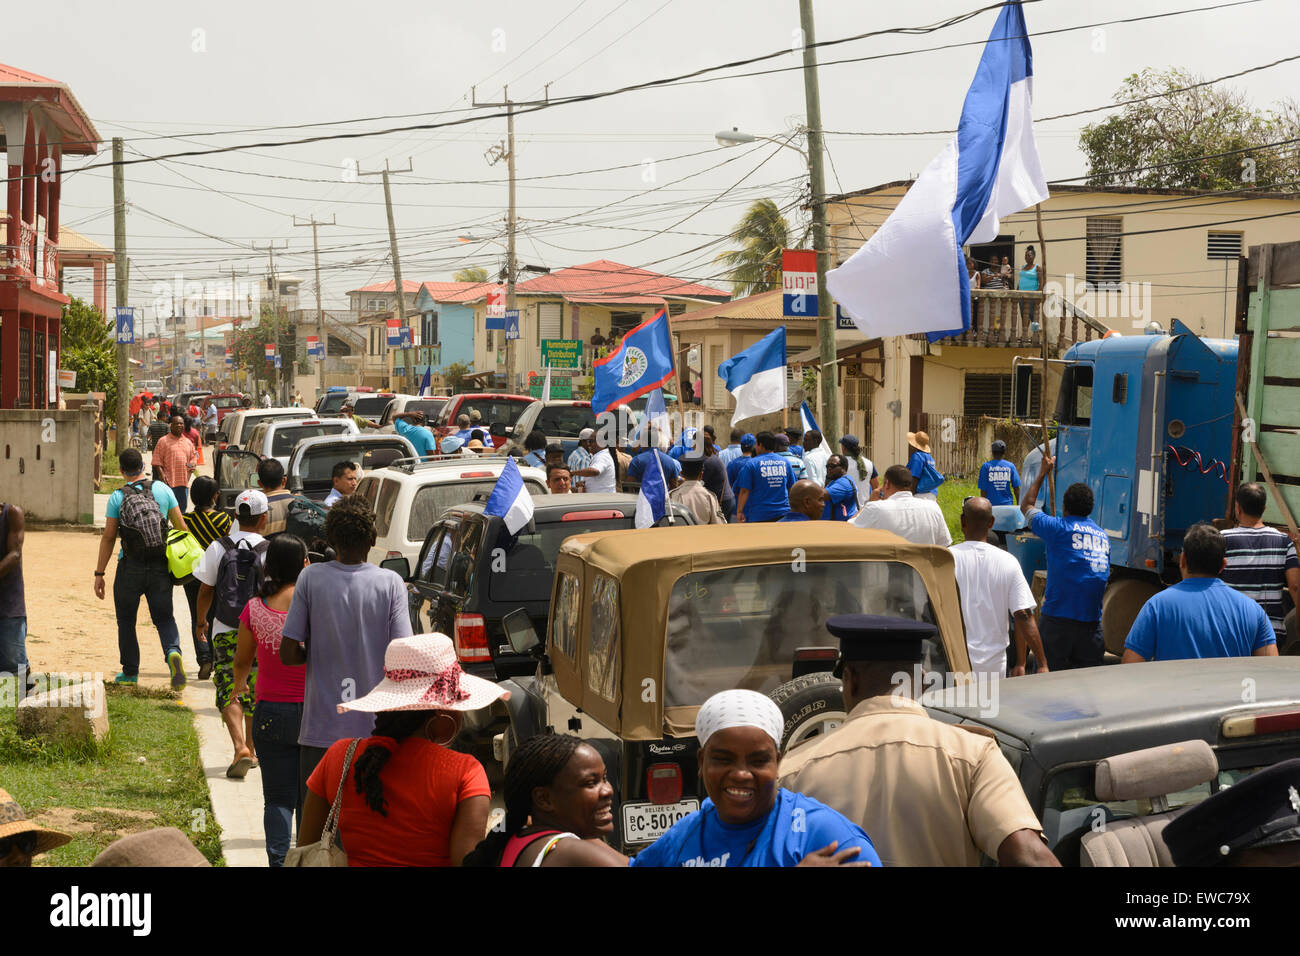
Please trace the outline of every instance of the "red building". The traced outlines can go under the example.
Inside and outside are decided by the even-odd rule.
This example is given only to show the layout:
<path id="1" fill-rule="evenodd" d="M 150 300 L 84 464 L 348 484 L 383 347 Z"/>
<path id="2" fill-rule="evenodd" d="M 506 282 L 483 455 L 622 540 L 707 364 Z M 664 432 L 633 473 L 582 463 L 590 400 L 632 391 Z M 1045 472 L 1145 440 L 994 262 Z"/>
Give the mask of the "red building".
<path id="1" fill-rule="evenodd" d="M 55 380 L 59 357 L 61 311 L 70 299 L 58 291 L 59 259 L 59 208 L 63 155 L 92 155 L 97 152 L 99 135 L 67 85 L 0 63 L 0 143 L 7 157 L 7 199 L 3 216 L 3 258 L 0 262 L 0 408 L 45 408 L 57 406 L 58 394 Z"/>

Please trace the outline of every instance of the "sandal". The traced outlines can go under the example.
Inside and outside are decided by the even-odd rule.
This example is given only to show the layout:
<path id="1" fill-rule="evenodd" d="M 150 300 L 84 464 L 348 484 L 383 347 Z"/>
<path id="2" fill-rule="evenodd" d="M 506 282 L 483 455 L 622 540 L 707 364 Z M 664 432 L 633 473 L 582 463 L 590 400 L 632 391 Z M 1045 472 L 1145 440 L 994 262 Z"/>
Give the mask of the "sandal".
<path id="1" fill-rule="evenodd" d="M 257 762 L 251 757 L 246 756 L 238 759 L 226 770 L 226 777 L 234 779 L 244 779 L 249 770 L 257 766 Z"/>

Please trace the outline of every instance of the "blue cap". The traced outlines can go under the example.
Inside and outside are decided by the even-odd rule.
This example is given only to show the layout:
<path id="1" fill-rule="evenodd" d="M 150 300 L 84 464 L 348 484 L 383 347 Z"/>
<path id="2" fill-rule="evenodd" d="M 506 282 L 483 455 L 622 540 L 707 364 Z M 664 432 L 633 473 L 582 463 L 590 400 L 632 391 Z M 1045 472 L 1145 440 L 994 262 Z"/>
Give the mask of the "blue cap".
<path id="1" fill-rule="evenodd" d="M 460 450 L 465 440 L 453 435 L 450 435 L 443 438 L 441 442 L 440 449 L 441 453 L 446 454 L 453 454 Z"/>
<path id="2" fill-rule="evenodd" d="M 840 440 L 840 444 L 847 447 L 854 448 L 860 447 L 860 442 L 858 438 L 851 434 L 843 436 Z"/>
<path id="3" fill-rule="evenodd" d="M 754 434 L 750 433 L 746 433 L 741 437 L 740 444 L 741 449 L 756 447 L 756 438 Z"/>

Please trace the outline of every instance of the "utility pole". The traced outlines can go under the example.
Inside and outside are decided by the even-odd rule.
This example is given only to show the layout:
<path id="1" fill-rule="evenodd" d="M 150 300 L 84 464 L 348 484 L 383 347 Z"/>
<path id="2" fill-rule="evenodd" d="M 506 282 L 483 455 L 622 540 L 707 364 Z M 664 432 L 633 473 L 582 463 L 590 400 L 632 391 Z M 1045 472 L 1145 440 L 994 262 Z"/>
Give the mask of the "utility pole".
<path id="1" fill-rule="evenodd" d="M 506 279 L 507 283 L 507 310 L 517 310 L 515 287 L 517 275 L 516 238 L 517 221 L 515 144 L 514 139 L 514 109 L 518 106 L 545 105 L 549 103 L 549 83 L 544 89 L 544 99 L 540 101 L 511 101 L 508 95 L 508 86 L 503 88 L 503 101 L 494 103 L 478 102 L 472 87 L 472 103 L 473 107 L 507 108 L 507 141 L 489 148 L 485 155 L 491 166 L 504 159 L 507 163 L 508 180 L 507 251 Z M 519 392 L 517 361 L 519 351 L 514 340 L 507 340 L 507 366 L 510 378 L 508 387 Z M 521 315 L 519 322 L 520 342 L 524 339 L 523 320 Z"/>
<path id="2" fill-rule="evenodd" d="M 115 254 L 115 305 L 125 308 L 128 304 L 128 266 L 126 248 L 126 207 L 124 173 L 124 150 L 122 137 L 114 137 L 112 143 L 114 165 L 113 170 Z M 117 447 L 119 451 L 126 447 L 129 422 L 129 403 L 128 346 L 118 343 L 117 348 L 117 396 L 116 421 Z"/>
<path id="3" fill-rule="evenodd" d="M 233 332 L 238 332 L 241 326 L 240 311 L 237 294 L 237 273 L 233 261 L 230 267 L 232 284 L 231 289 L 231 316 Z M 229 371 L 229 379 L 234 384 L 237 368 L 237 361 L 234 355 L 234 349 L 231 349 L 232 361 Z M 233 333 L 230 341 L 234 344 L 234 337 Z M 241 274 L 248 274 L 248 270 L 244 270 Z"/>
<path id="4" fill-rule="evenodd" d="M 387 218 L 390 240 L 390 252 L 392 258 L 399 328 L 409 329 L 405 308 L 404 292 L 391 198 L 390 182 L 389 178 L 390 172 L 409 172 L 413 170 L 410 157 L 408 157 L 408 170 L 390 170 L 389 161 L 385 158 L 385 166 L 383 170 L 365 172 L 358 170 L 358 175 L 382 175 Z M 405 365 L 408 382 L 412 375 L 413 362 L 409 361 Z M 408 339 L 412 344 L 412 354 L 414 354 L 414 337 L 412 333 Z"/>
<path id="5" fill-rule="evenodd" d="M 813 244 L 815 249 L 818 299 L 818 336 L 822 409 L 821 423 L 826 433 L 826 440 L 833 447 L 840 434 L 837 397 L 838 369 L 836 359 L 835 324 L 826 282 L 827 267 L 829 262 L 829 239 L 826 218 L 823 161 L 823 142 L 812 0 L 799 0 L 801 29 L 803 34 L 803 54 L 809 174 L 810 178 Z"/>
<path id="6" fill-rule="evenodd" d="M 273 298 L 273 320 L 276 354 L 280 356 L 281 366 L 280 372 L 276 377 L 276 388 L 280 395 L 279 399 L 283 402 L 283 390 L 284 378 L 283 357 L 281 345 L 279 295 L 279 285 L 274 263 L 275 243 L 270 241 L 265 248 L 268 253 L 268 266 Z M 255 242 L 251 247 L 256 251 L 260 251 Z"/>
<path id="7" fill-rule="evenodd" d="M 333 215 L 330 223 L 317 222 L 313 215 L 308 223 L 300 223 L 294 216 L 294 226 L 310 226 L 313 231 L 313 243 L 317 312 L 317 341 L 320 352 L 318 363 L 318 392 L 323 395 L 326 389 L 325 378 L 325 361 L 328 353 L 322 305 L 321 284 L 319 266 L 318 227 L 322 225 L 337 225 Z M 390 234 L 392 229 L 392 218 L 390 205 L 389 214 Z M 386 197 L 387 195 L 387 179 L 385 174 Z"/>

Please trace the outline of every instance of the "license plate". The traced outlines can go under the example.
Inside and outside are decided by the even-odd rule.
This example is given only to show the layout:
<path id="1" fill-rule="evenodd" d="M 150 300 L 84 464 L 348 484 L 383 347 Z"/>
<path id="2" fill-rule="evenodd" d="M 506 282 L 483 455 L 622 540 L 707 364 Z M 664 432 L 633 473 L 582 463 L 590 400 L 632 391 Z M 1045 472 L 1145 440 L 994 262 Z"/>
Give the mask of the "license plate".
<path id="1" fill-rule="evenodd" d="M 660 837 L 674 824 L 683 818 L 699 809 L 699 800 L 690 799 L 671 804 L 636 803 L 623 805 L 623 839 L 629 843 L 645 843 L 652 842 Z"/>

